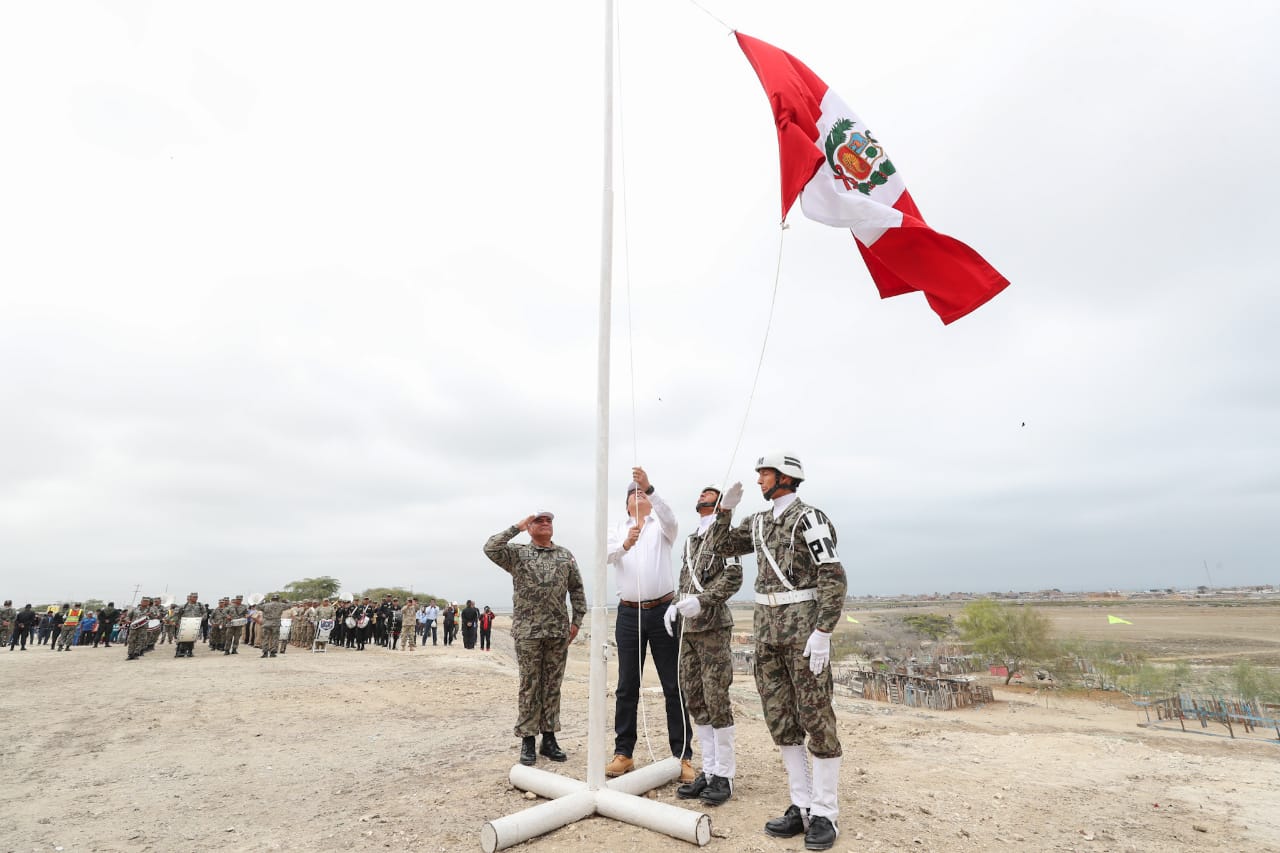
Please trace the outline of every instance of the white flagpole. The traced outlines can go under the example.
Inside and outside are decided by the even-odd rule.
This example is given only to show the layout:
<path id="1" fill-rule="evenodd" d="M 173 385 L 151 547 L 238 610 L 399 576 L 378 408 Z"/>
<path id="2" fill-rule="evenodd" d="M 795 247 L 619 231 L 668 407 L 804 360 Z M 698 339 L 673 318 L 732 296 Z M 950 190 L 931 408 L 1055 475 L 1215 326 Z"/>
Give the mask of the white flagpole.
<path id="1" fill-rule="evenodd" d="M 598 320 L 597 402 L 596 415 L 595 526 L 593 596 L 591 619 L 588 720 L 588 748 L 587 785 L 589 790 L 598 791 L 604 784 L 604 768 L 607 760 L 604 739 L 606 680 L 604 653 L 607 618 L 605 591 L 607 582 L 606 545 L 608 518 L 608 478 L 610 390 L 611 309 L 614 195 L 613 191 L 614 35 L 615 0 L 605 0 L 604 103 L 604 128 L 602 218 Z"/>

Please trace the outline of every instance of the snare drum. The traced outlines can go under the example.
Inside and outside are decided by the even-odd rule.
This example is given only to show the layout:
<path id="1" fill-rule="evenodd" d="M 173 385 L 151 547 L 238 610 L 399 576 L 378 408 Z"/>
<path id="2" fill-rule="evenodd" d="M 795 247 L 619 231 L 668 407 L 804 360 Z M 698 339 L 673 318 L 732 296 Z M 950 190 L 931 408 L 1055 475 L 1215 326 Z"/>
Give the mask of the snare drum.
<path id="1" fill-rule="evenodd" d="M 355 618 L 349 616 L 345 618 L 344 623 L 347 628 L 353 629 L 357 627 L 357 623 Z"/>
<path id="2" fill-rule="evenodd" d="M 148 630 L 158 630 L 161 626 L 161 620 L 153 618 L 148 620 L 146 624 Z"/>
<path id="3" fill-rule="evenodd" d="M 370 622 L 370 618 L 366 615 L 360 617 L 356 625 L 360 628 L 364 628 L 368 626 Z"/>
<path id="4" fill-rule="evenodd" d="M 247 617 L 239 617 L 232 620 L 228 623 L 230 627 L 234 627 L 238 628 L 246 625 L 248 621 Z"/>

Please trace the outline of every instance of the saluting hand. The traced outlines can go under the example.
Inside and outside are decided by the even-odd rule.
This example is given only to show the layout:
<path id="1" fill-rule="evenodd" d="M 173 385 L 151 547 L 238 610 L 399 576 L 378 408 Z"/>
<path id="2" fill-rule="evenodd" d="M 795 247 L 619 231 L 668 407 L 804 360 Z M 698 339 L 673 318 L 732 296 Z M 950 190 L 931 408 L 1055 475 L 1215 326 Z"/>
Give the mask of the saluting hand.
<path id="1" fill-rule="evenodd" d="M 518 530 L 522 531 L 527 531 L 531 522 L 534 517 L 533 515 L 529 515 L 517 523 Z"/>

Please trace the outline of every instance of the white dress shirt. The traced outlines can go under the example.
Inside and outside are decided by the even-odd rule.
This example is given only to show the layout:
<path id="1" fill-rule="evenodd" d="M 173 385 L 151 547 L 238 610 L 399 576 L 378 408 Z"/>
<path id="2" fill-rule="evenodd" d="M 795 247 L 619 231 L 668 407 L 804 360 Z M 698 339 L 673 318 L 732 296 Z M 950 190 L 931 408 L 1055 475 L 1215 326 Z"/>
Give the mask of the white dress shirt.
<path id="1" fill-rule="evenodd" d="M 636 542 L 629 550 L 624 550 L 623 545 L 631 529 L 638 522 L 632 518 L 611 528 L 607 542 L 607 562 L 616 568 L 617 594 L 621 600 L 639 602 L 660 598 L 675 590 L 675 581 L 672 571 L 671 551 L 677 535 L 678 527 L 674 512 L 656 491 L 648 496 L 653 511 L 643 519 L 644 525 Z"/>

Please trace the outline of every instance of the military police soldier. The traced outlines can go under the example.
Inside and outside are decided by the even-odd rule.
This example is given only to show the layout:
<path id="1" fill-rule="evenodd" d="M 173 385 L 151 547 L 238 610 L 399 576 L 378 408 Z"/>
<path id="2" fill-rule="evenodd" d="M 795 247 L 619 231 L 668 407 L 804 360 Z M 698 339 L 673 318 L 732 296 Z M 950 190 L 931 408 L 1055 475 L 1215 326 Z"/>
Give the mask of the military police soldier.
<path id="1" fill-rule="evenodd" d="M 702 490 L 694 507 L 700 518 L 698 527 L 685 539 L 678 591 L 681 597 L 666 610 L 665 619 L 668 632 L 674 634 L 673 625 L 678 615 L 682 626 L 679 674 L 680 683 L 701 749 L 703 769 L 692 781 L 678 787 L 676 796 L 686 799 L 698 798 L 710 805 L 720 805 L 732 795 L 732 780 L 736 774 L 735 727 L 728 691 L 734 677 L 730 648 L 733 620 L 727 601 L 742 587 L 742 566 L 738 557 L 715 555 L 709 535 L 722 489 L 711 484 Z"/>
<path id="2" fill-rule="evenodd" d="M 832 676 L 829 665 L 831 635 L 839 620 L 846 592 L 846 576 L 836 552 L 836 532 L 825 514 L 799 500 L 796 492 L 805 475 L 799 459 L 792 454 L 772 453 L 758 458 L 755 468 L 763 497 L 774 502 L 771 508 L 750 516 L 735 529 L 730 526 L 731 513 L 743 496 L 740 482 L 725 492 L 712 534 L 715 552 L 725 556 L 755 553 L 759 568 L 755 586 L 754 629 L 756 645 L 755 678 L 770 734 L 781 751 L 789 782 L 791 802 L 783 816 L 766 822 L 766 834 L 789 838 L 804 832 L 806 850 L 825 850 L 833 846 L 838 833 L 838 785 L 841 750 L 832 703 Z M 806 735 L 811 763 L 805 761 Z"/>
<path id="3" fill-rule="evenodd" d="M 179 625 L 182 619 L 191 617 L 200 618 L 205 615 L 205 607 L 198 602 L 198 593 L 192 592 L 187 595 L 187 601 L 176 609 L 173 614 L 174 623 Z M 177 642 L 175 657 L 193 657 L 194 641 Z"/>
<path id="4" fill-rule="evenodd" d="M 552 542 L 554 513 L 541 510 L 489 538 L 484 547 L 486 557 L 513 576 L 513 616 L 511 634 L 515 643 L 519 673 L 518 716 L 514 734 L 522 739 L 520 764 L 536 764 L 536 735 L 541 732 L 543 741 L 537 751 L 554 761 L 568 760 L 554 735 L 560 728 L 561 688 L 570 644 L 578 633 L 586 611 L 585 591 L 576 560 L 569 550 Z M 527 531 L 532 541 L 527 544 L 508 544 L 517 534 Z M 565 595 L 570 599 L 570 610 L 566 610 Z"/>
<path id="5" fill-rule="evenodd" d="M 280 644 L 279 637 L 281 616 L 287 605 L 281 601 L 279 593 L 273 593 L 269 601 L 263 603 L 260 609 L 259 616 L 261 632 L 261 657 L 275 657 Z"/>

